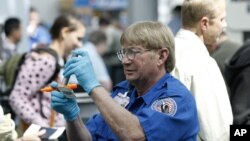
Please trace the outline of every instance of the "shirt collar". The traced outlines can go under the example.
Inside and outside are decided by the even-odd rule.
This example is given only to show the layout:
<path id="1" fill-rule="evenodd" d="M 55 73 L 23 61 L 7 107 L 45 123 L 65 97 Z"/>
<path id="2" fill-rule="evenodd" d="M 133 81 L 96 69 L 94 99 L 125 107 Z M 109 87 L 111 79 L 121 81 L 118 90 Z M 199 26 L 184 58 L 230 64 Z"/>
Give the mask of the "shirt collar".
<path id="1" fill-rule="evenodd" d="M 189 30 L 184 29 L 180 29 L 180 30 L 177 35 L 176 37 L 185 39 L 186 40 L 191 41 L 193 45 L 194 46 L 189 46 L 189 49 L 194 51 L 198 53 L 199 55 L 204 56 L 209 56 L 209 53 L 203 41 L 193 32 Z"/>
<path id="2" fill-rule="evenodd" d="M 3 48 L 6 50 L 10 50 L 8 51 L 14 52 L 16 49 L 16 45 L 9 40 L 9 38 L 5 37 L 3 41 Z"/>
<path id="3" fill-rule="evenodd" d="M 157 97 L 159 97 L 160 94 L 158 90 L 162 89 L 164 87 L 168 88 L 167 87 L 167 79 L 171 77 L 173 77 L 168 73 L 166 73 L 161 79 L 157 81 L 153 87 L 148 90 L 143 96 L 137 97 L 136 95 L 137 91 L 134 86 L 131 85 L 127 80 L 120 83 L 116 85 L 113 89 L 114 92 L 117 88 L 123 88 L 121 89 L 127 90 L 128 94 L 129 96 L 130 94 L 131 101 L 133 101 L 137 98 L 142 98 L 144 102 L 148 105 L 149 104 Z"/>

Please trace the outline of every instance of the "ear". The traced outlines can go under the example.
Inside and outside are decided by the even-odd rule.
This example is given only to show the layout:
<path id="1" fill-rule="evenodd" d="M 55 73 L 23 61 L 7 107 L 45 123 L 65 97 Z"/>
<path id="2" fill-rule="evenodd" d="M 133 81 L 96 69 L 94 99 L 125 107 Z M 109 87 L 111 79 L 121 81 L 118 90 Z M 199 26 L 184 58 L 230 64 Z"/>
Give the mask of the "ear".
<path id="1" fill-rule="evenodd" d="M 61 39 L 65 39 L 67 34 L 69 30 L 68 31 L 68 27 L 65 27 L 61 29 Z"/>
<path id="2" fill-rule="evenodd" d="M 169 50 L 167 48 L 163 48 L 159 50 L 159 54 L 158 63 L 157 62 L 158 66 L 165 65 L 165 63 L 167 60 L 169 56 Z"/>
<path id="3" fill-rule="evenodd" d="M 209 25 L 209 18 L 207 17 L 202 17 L 200 21 L 200 24 L 202 31 L 206 31 Z"/>

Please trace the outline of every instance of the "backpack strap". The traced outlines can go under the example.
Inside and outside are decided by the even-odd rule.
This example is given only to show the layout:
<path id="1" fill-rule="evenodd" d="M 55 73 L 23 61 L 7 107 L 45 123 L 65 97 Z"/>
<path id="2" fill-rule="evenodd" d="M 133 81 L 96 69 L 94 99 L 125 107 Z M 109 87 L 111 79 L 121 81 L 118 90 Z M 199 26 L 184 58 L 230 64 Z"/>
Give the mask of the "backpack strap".
<path id="1" fill-rule="evenodd" d="M 48 84 L 52 82 L 52 81 L 56 79 L 62 67 L 59 63 L 59 57 L 56 51 L 52 49 L 47 46 L 43 45 L 38 45 L 36 48 L 31 50 L 31 51 L 39 53 L 43 53 L 44 52 L 48 53 L 54 57 L 56 61 L 56 68 L 54 73 L 50 79 L 45 83 Z"/>

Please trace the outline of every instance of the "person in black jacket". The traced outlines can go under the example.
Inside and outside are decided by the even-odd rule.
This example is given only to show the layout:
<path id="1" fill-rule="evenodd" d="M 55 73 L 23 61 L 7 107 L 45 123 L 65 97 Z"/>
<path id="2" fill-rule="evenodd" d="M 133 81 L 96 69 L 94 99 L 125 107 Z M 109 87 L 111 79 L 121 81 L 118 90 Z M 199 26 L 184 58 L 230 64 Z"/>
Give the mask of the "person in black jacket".
<path id="1" fill-rule="evenodd" d="M 230 90 L 230 100 L 231 102 L 234 119 L 233 124 L 246 124 L 250 125 L 250 103 L 248 102 L 250 98 L 250 40 L 247 40 L 243 46 L 235 53 L 231 59 L 227 62 L 225 70 L 225 79 L 227 83 Z"/>

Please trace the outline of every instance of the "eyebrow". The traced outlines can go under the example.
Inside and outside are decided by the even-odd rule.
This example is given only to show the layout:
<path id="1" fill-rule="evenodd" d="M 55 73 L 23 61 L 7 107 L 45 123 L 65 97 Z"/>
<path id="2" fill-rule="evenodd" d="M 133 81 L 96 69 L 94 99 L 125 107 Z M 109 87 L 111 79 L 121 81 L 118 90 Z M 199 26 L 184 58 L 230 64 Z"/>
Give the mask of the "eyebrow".
<path id="1" fill-rule="evenodd" d="M 137 50 L 141 50 L 143 48 L 139 48 L 134 46 L 128 46 L 127 49 Z"/>

